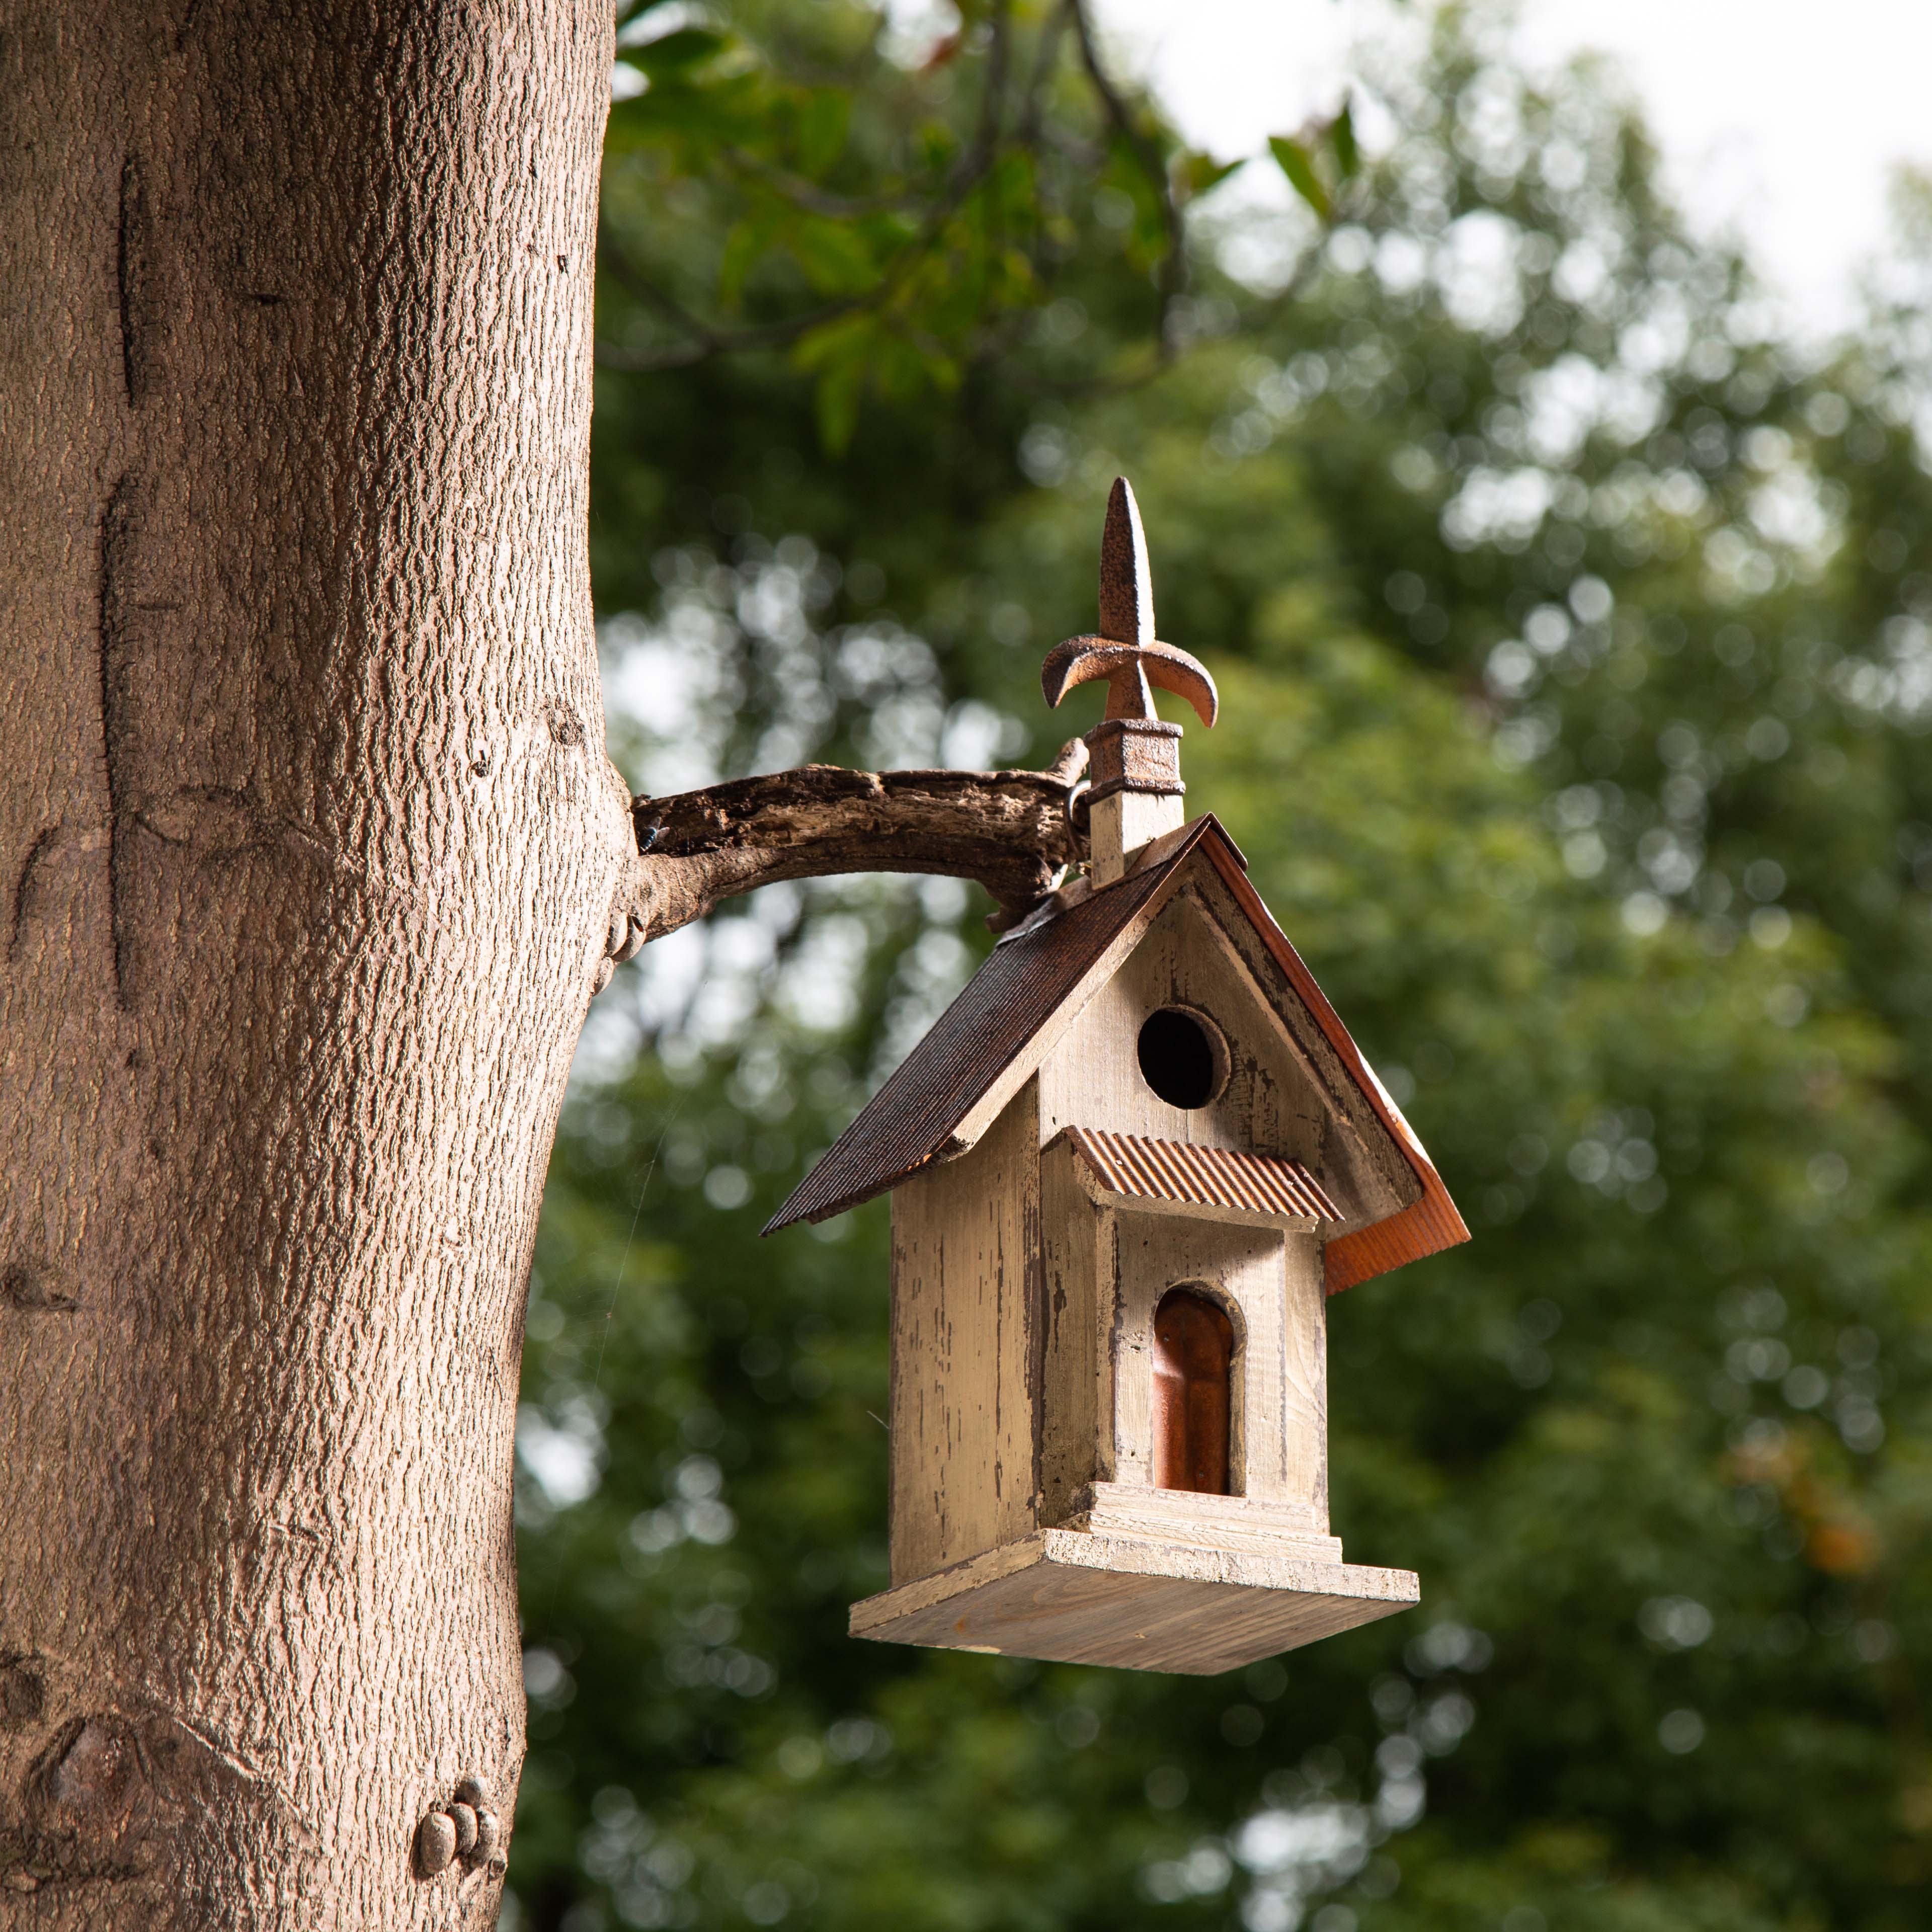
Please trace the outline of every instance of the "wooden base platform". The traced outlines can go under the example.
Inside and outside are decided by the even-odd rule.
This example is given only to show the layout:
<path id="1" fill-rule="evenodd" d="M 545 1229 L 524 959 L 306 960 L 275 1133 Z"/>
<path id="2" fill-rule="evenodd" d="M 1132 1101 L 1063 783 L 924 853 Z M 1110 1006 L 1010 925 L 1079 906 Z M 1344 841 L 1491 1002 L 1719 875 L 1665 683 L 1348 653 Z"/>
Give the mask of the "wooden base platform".
<path id="1" fill-rule="evenodd" d="M 1204 1676 L 1226 1671 L 1413 1606 L 1420 1596 L 1414 1574 L 1286 1554 L 1268 1555 L 1070 1528 L 1051 1528 L 854 1605 L 848 1626 L 854 1637 L 1044 1659 Z"/>

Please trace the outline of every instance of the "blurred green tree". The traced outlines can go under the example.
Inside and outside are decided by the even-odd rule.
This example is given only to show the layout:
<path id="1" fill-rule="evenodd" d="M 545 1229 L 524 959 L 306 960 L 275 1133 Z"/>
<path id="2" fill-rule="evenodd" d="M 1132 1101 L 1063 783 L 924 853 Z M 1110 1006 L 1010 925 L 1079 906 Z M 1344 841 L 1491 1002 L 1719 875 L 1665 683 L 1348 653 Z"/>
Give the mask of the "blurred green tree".
<path id="1" fill-rule="evenodd" d="M 1660 194 L 1639 113 L 1600 70 L 1528 76 L 1492 22 L 1448 10 L 1364 63 L 1360 172 L 1313 212 L 1220 196 L 1169 226 L 1215 170 L 1084 58 L 1076 9 L 976 8 L 924 44 L 859 7 L 767 6 L 650 39 L 654 10 L 626 32 L 644 88 L 613 120 L 596 484 L 608 688 L 638 786 L 660 793 L 815 756 L 876 764 L 1014 762 L 1051 744 L 1033 680 L 1044 647 L 1088 622 L 1101 502 L 1117 469 L 1132 476 L 1150 528 L 1163 634 L 1210 658 L 1226 698 L 1221 729 L 1188 740 L 1190 784 L 1248 849 L 1257 882 L 1420 1129 L 1478 1233 L 1472 1246 L 1350 1292 L 1330 1311 L 1336 1525 L 1355 1558 L 1419 1569 L 1422 1609 L 1220 1681 L 1172 1680 L 851 1644 L 843 1606 L 884 1583 L 886 1256 L 882 1204 L 761 1246 L 758 1226 L 988 943 L 955 882 L 843 880 L 777 889 L 650 948 L 598 1006 L 552 1174 L 530 1316 L 520 1504 L 532 1743 L 511 1877 L 525 1924 L 990 1928 L 1900 1928 L 1922 1924 L 1932 1869 L 1932 1774 L 1920 1677 L 1930 1664 L 1927 1129 L 1932 1122 L 1932 492 L 1924 455 L 1928 250 L 1916 202 L 1866 332 L 1827 353 L 1795 346 L 1743 262 L 1690 234 Z"/>

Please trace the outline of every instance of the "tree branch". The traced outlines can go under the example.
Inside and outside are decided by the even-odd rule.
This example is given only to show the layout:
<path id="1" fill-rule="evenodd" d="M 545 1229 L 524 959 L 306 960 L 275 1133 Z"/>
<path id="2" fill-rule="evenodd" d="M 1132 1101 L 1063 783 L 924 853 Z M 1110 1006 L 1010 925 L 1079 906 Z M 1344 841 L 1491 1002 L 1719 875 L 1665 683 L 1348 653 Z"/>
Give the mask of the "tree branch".
<path id="1" fill-rule="evenodd" d="M 1134 155 L 1159 202 L 1168 245 L 1160 264 L 1157 285 L 1160 303 L 1156 340 L 1161 362 L 1171 361 L 1175 350 L 1172 324 L 1174 302 L 1185 289 L 1187 266 L 1185 228 L 1166 165 L 1157 145 L 1138 127 L 1124 98 L 1107 74 L 1099 51 L 1084 0 L 1070 0 L 1069 11 L 1082 64 L 1108 118 Z"/>
<path id="2" fill-rule="evenodd" d="M 1076 829 L 1069 808 L 1086 764 L 1085 745 L 1073 739 L 1046 771 L 906 770 L 876 774 L 823 765 L 735 781 L 670 798 L 638 797 L 632 808 L 639 850 L 627 902 L 620 906 L 632 924 L 624 953 L 708 914 L 724 899 L 778 880 L 864 872 L 904 872 L 976 879 L 998 902 L 988 926 L 1004 931 L 1052 890 L 1063 868 L 1085 856 L 1085 833 Z"/>

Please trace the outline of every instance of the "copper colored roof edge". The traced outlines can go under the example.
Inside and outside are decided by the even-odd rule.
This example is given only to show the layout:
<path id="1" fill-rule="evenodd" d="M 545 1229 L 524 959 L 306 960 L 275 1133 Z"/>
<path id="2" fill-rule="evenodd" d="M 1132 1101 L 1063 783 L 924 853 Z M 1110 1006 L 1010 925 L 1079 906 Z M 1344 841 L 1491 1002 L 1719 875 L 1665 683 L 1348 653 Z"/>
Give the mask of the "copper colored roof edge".
<path id="1" fill-rule="evenodd" d="M 1422 1186 L 1421 1196 L 1407 1208 L 1371 1226 L 1337 1238 L 1324 1245 L 1326 1292 L 1331 1295 L 1365 1280 L 1468 1240 L 1472 1238 L 1424 1148 L 1358 1049 L 1347 1029 L 1247 878 L 1244 866 L 1223 862 L 1211 843 L 1208 854 L 1234 897 L 1261 936 L 1386 1129 L 1390 1132 Z"/>
<path id="2" fill-rule="evenodd" d="M 1345 1218 L 1305 1164 L 1296 1160 L 1075 1126 L 1063 1131 L 1109 1192 L 1136 1198 L 1224 1207 L 1301 1219 L 1340 1222 Z"/>
<path id="3" fill-rule="evenodd" d="M 1325 1292 L 1331 1296 L 1358 1283 L 1471 1240 L 1470 1233 L 1438 1180 L 1432 1189 L 1426 1186 L 1423 1197 L 1392 1217 L 1328 1242 L 1324 1247 Z"/>

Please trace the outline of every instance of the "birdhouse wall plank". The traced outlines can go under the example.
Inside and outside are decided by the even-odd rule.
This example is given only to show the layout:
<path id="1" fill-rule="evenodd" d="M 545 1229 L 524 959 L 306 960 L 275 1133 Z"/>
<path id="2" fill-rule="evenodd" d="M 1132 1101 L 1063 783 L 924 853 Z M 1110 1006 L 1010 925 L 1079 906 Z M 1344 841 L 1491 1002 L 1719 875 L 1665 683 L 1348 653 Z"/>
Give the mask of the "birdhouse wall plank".
<path id="1" fill-rule="evenodd" d="M 890 1569 L 895 1583 L 928 1574 L 1031 1532 L 1037 1483 L 1036 1414 L 1042 1354 L 1037 1089 L 1030 1081 L 968 1154 L 924 1171 L 896 1191 L 892 1202 Z"/>
<path id="2" fill-rule="evenodd" d="M 1280 1438 L 1282 1448 L 1276 1488 L 1252 1486 L 1246 1493 L 1305 1503 L 1326 1527 L 1328 1512 L 1328 1468 L 1326 1390 L 1327 1304 L 1321 1244 L 1310 1237 L 1290 1234 L 1284 1240 L 1285 1293 L 1281 1310 L 1281 1372 L 1278 1383 L 1282 1405 Z"/>
<path id="3" fill-rule="evenodd" d="M 1102 1331 L 1112 1322 L 1112 1214 L 1092 1203 L 1077 1169 L 1079 1156 L 1064 1140 L 1048 1148 L 1041 1158 L 1043 1354 L 1040 1419 L 1041 1442 L 1040 1521 L 1058 1522 L 1085 1506 L 1089 1487 L 1102 1474 L 1098 1461 L 1100 1444 L 1112 1440 L 1111 1382 Z"/>

